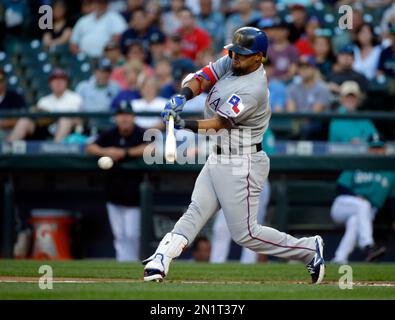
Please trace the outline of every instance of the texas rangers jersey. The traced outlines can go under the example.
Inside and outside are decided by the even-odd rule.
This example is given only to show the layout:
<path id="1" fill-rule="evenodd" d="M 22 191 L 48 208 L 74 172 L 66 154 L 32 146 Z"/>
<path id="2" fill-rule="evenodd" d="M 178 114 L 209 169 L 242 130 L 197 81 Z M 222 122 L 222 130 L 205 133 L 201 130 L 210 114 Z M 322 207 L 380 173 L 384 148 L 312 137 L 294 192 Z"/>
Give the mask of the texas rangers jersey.
<path id="1" fill-rule="evenodd" d="M 228 119 L 232 125 L 232 129 L 224 130 L 212 139 L 217 140 L 219 134 L 221 137 L 221 147 L 229 147 L 237 149 L 241 147 L 248 147 L 252 145 L 261 143 L 263 134 L 267 128 L 271 114 L 269 103 L 266 74 L 262 64 L 256 71 L 249 74 L 241 76 L 234 75 L 231 67 L 232 61 L 229 56 L 224 56 L 215 62 L 209 65 L 213 77 L 210 77 L 214 84 L 207 97 L 205 104 L 205 118 L 211 118 L 216 114 Z M 231 130 L 233 129 L 242 129 L 240 130 Z"/>
<path id="2" fill-rule="evenodd" d="M 338 179 L 337 183 L 348 188 L 357 196 L 361 196 L 368 200 L 375 208 L 380 209 L 384 204 L 387 198 L 395 198 L 395 172 L 387 171 L 365 171 L 357 170 L 355 171 L 346 171 L 342 173 Z"/>

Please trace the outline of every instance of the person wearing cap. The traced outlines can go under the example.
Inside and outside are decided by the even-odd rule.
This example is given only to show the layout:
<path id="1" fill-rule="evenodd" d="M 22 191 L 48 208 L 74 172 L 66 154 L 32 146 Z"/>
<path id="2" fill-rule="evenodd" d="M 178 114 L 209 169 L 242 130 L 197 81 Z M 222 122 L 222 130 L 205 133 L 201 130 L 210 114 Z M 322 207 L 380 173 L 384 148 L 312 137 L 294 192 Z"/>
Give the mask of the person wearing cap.
<path id="1" fill-rule="evenodd" d="M 134 262 L 139 260 L 140 232 L 141 219 L 139 189 L 139 185 L 142 180 L 142 174 L 136 171 L 117 170 L 116 166 L 107 172 L 105 187 L 106 195 L 106 205 L 110 224 L 114 238 L 114 244 L 117 262 Z M 142 157 L 147 144 L 144 140 L 144 130 L 135 123 L 135 118 L 133 108 L 130 102 L 123 100 L 117 105 L 115 113 L 115 122 L 116 126 L 104 132 L 97 137 L 95 141 L 86 146 L 86 152 L 97 157 L 101 157 L 106 156 L 111 158 L 115 163 L 126 160 Z"/>
<path id="2" fill-rule="evenodd" d="M 70 134 L 78 122 L 77 119 L 66 117 L 61 117 L 55 123 L 53 119 L 41 119 L 35 120 L 28 118 L 20 118 L 10 134 L 7 138 L 8 141 L 15 141 L 30 138 L 30 139 L 39 140 L 46 139 L 53 136 L 55 142 L 61 142 L 66 136 Z M 35 107 L 31 108 L 33 112 L 37 112 L 42 111 L 51 113 L 62 112 L 77 112 L 81 111 L 82 105 L 82 99 L 80 95 L 68 89 L 69 83 L 69 78 L 66 72 L 62 69 L 54 69 L 49 77 L 49 86 L 52 92 L 52 93 L 39 99 Z"/>
<path id="3" fill-rule="evenodd" d="M 362 92 L 366 93 L 368 89 L 369 84 L 367 78 L 362 74 L 358 72 L 353 70 L 354 56 L 354 47 L 351 45 L 347 45 L 340 49 L 337 55 L 337 59 L 336 63 L 334 67 L 334 71 L 327 77 L 328 85 L 332 92 L 338 94 L 341 84 L 347 81 L 356 81 L 358 84 Z"/>
<path id="4" fill-rule="evenodd" d="M 287 99 L 286 110 L 289 112 L 322 112 L 330 106 L 332 99 L 331 94 L 325 83 L 319 79 L 318 72 L 315 59 L 311 56 L 301 56 L 298 62 L 298 73 L 302 81 L 299 83 L 293 83 L 288 86 L 287 91 Z"/>
<path id="5" fill-rule="evenodd" d="M 286 82 L 292 79 L 296 73 L 297 69 L 297 65 L 299 54 L 295 46 L 290 43 L 288 39 L 289 32 L 287 25 L 284 21 L 277 19 L 274 20 L 274 24 L 271 28 L 270 36 L 271 36 L 272 43 L 268 50 L 268 56 L 272 63 L 274 67 L 273 77 Z"/>
<path id="6" fill-rule="evenodd" d="M 87 112 L 106 112 L 110 111 L 110 105 L 115 96 L 119 93 L 120 89 L 119 85 L 110 79 L 111 71 L 112 73 L 112 66 L 111 61 L 105 58 L 99 60 L 95 69 L 94 76 L 87 80 L 83 81 L 77 85 L 76 91 L 83 99 L 82 111 Z"/>
<path id="7" fill-rule="evenodd" d="M 127 24 L 123 17 L 118 13 L 108 9 L 108 0 L 93 0 L 95 7 L 95 12 L 82 16 L 77 22 L 73 29 L 70 42 L 70 47 L 73 54 L 77 54 L 80 52 L 86 53 L 89 57 L 98 58 L 102 56 L 104 48 L 109 41 L 118 42 L 122 33 L 127 29 Z"/>
<path id="8" fill-rule="evenodd" d="M 387 249 L 383 246 L 374 245 L 372 227 L 375 214 L 384 204 L 387 197 L 395 197 L 395 172 L 364 172 L 357 170 L 355 171 L 344 171 L 340 176 L 337 182 L 338 186 L 338 195 L 334 201 L 331 210 L 332 219 L 337 223 L 345 225 L 345 233 L 336 251 L 335 256 L 332 261 L 336 263 L 346 263 L 357 244 L 365 252 L 367 261 L 374 261 L 384 254 Z M 335 119 L 330 121 L 329 130 L 329 141 L 354 144 L 366 144 L 373 147 L 377 145 L 377 138 L 380 134 L 370 119 Z M 358 83 L 354 81 L 346 81 L 340 87 L 340 102 L 339 113 L 356 112 L 358 107 L 361 103 L 362 95 Z M 395 220 L 395 204 L 394 206 L 394 222 Z"/>
<path id="9" fill-rule="evenodd" d="M 0 111 L 15 111 L 22 110 L 26 108 L 26 103 L 24 97 L 15 91 L 13 90 L 7 89 L 7 77 L 5 71 L 2 69 L 0 69 Z M 0 140 L 3 140 L 11 131 L 17 122 L 17 119 L 13 118 L 0 118 Z"/>
<path id="10" fill-rule="evenodd" d="M 150 35 L 149 44 L 149 62 L 151 67 L 155 68 L 158 62 L 159 61 L 166 58 L 166 38 L 164 34 L 162 33 L 154 33 Z"/>
<path id="11" fill-rule="evenodd" d="M 370 119 L 335 119 L 330 121 L 329 130 L 329 141 L 334 142 L 346 142 L 354 144 L 358 144 L 367 142 L 368 138 L 373 135 L 378 133 L 377 129 Z M 342 114 L 348 113 L 357 112 L 362 102 L 363 96 L 358 83 L 354 81 L 345 81 L 340 87 L 340 105 L 337 111 Z"/>

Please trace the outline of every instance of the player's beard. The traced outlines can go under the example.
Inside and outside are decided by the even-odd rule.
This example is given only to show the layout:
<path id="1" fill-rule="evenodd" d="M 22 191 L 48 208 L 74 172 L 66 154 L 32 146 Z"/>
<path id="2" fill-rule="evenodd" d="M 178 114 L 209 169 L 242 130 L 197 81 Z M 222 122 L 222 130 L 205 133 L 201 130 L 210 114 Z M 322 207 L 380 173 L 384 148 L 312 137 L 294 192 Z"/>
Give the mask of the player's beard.
<path id="1" fill-rule="evenodd" d="M 245 69 L 240 66 L 234 65 L 232 62 L 232 71 L 235 76 L 241 76 L 245 74 Z"/>

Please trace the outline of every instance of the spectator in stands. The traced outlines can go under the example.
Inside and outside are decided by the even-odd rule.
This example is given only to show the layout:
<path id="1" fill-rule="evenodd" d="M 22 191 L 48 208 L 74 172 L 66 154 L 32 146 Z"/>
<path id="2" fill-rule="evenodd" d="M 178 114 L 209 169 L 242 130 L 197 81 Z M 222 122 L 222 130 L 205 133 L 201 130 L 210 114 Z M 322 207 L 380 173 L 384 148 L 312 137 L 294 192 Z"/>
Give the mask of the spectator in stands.
<path id="1" fill-rule="evenodd" d="M 200 13 L 197 18 L 198 25 L 209 33 L 213 41 L 213 45 L 216 52 L 219 52 L 223 50 L 224 42 L 224 28 L 225 20 L 223 14 L 219 11 L 213 11 L 213 0 L 200 0 Z"/>
<path id="2" fill-rule="evenodd" d="M 300 55 L 309 55 L 313 56 L 315 52 L 314 49 L 313 45 L 315 37 L 315 33 L 318 28 L 320 27 L 320 23 L 319 19 L 315 16 L 311 16 L 307 22 L 305 27 L 305 31 L 295 43 L 295 46 L 298 51 Z"/>
<path id="3" fill-rule="evenodd" d="M 175 79 L 180 80 L 185 73 L 194 72 L 196 68 L 193 61 L 189 58 L 183 56 L 182 49 L 181 37 L 178 35 L 174 35 L 169 38 L 168 47 L 168 57 L 172 63 L 173 77 Z"/>
<path id="4" fill-rule="evenodd" d="M 157 62 L 155 69 L 156 76 L 159 83 L 160 91 L 159 90 L 159 95 L 164 98 L 169 99 L 175 94 L 176 94 L 174 80 L 172 76 L 171 63 L 168 59 L 162 59 Z"/>
<path id="5" fill-rule="evenodd" d="M 272 19 L 278 17 L 278 14 L 275 2 L 272 0 L 262 0 L 264 1 L 260 1 L 258 5 L 259 6 L 260 14 L 261 15 L 260 19 Z"/>
<path id="6" fill-rule="evenodd" d="M 78 84 L 76 92 L 83 98 L 82 111 L 87 112 L 106 112 L 110 111 L 110 105 L 115 96 L 119 93 L 120 89 L 119 85 L 110 79 L 112 68 L 112 62 L 105 58 L 101 58 L 96 65 L 94 76 Z"/>
<path id="7" fill-rule="evenodd" d="M 125 61 L 125 60 L 121 52 L 119 45 L 116 43 L 111 41 L 105 46 L 104 51 L 104 57 L 111 61 L 111 62 L 113 69 L 120 66 L 124 65 Z"/>
<path id="8" fill-rule="evenodd" d="M 345 225 L 345 232 L 336 251 L 332 263 L 346 264 L 350 255 L 357 245 L 365 254 L 365 261 L 369 262 L 376 261 L 386 253 L 386 246 L 375 243 L 373 236 L 373 223 L 376 214 L 384 205 L 387 199 L 391 204 L 392 217 L 395 217 L 395 172 L 391 171 L 369 171 L 358 170 L 354 171 L 344 171 L 337 180 L 338 195 L 333 202 L 331 209 L 331 216 L 334 221 L 339 224 Z"/>
<path id="9" fill-rule="evenodd" d="M 142 65 L 142 71 L 145 76 L 154 76 L 154 70 L 145 62 L 146 56 L 145 51 L 143 45 L 139 40 L 134 40 L 136 41 L 130 43 L 128 47 L 126 58 L 126 63 L 122 66 L 117 68 L 112 72 L 111 76 L 111 80 L 116 82 L 122 89 L 126 89 L 130 86 L 126 77 L 127 73 L 127 65 L 131 63 L 137 63 Z"/>
<path id="10" fill-rule="evenodd" d="M 107 176 L 106 185 L 107 211 L 113 235 L 117 261 L 122 262 L 133 262 L 139 260 L 140 232 L 141 218 L 139 192 L 139 185 L 142 180 L 142 174 L 137 172 L 133 172 L 133 177 L 127 176 L 124 171 L 109 171 Z M 127 101 L 123 101 L 117 106 L 115 118 L 116 127 L 109 130 L 103 133 L 92 143 L 86 146 L 87 153 L 98 157 L 107 156 L 118 162 L 126 159 L 137 158 L 142 156 L 147 145 L 143 140 L 144 130 L 135 124 L 135 118 L 132 106 Z"/>
<path id="11" fill-rule="evenodd" d="M 331 31 L 328 29 L 320 29 L 316 31 L 316 35 L 314 38 L 313 43 L 314 55 L 319 71 L 325 80 L 332 71 L 332 67 L 336 60 L 336 58 L 333 52 L 331 40 Z"/>
<path id="12" fill-rule="evenodd" d="M 3 69 L 0 69 L 0 111 L 21 111 L 27 107 L 24 97 L 19 94 L 13 90 L 7 89 L 7 78 L 6 74 Z M 17 122 L 17 118 L 0 118 L 0 140 L 3 140 L 10 132 Z"/>
<path id="13" fill-rule="evenodd" d="M 193 261 L 198 262 L 209 262 L 210 254 L 211 250 L 211 246 L 210 242 L 208 238 L 204 236 L 197 236 L 194 241 L 191 247 L 192 251 L 192 255 Z"/>
<path id="14" fill-rule="evenodd" d="M 301 37 L 305 32 L 306 21 L 309 21 L 306 8 L 303 4 L 294 3 L 296 4 L 291 4 L 289 7 L 290 14 L 292 19 L 292 21 L 288 26 L 289 30 L 289 34 L 288 38 L 291 43 L 296 43 Z"/>
<path id="15" fill-rule="evenodd" d="M 77 123 L 76 119 L 65 117 L 61 117 L 56 121 L 49 119 L 43 119 L 33 120 L 29 118 L 20 118 L 17 122 L 14 128 L 6 140 L 11 141 L 15 141 L 30 138 L 30 139 L 39 140 L 46 139 L 51 136 L 54 136 L 54 142 L 60 142 L 68 135 L 69 135 Z M 82 103 L 82 99 L 80 95 L 68 89 L 69 82 L 69 78 L 63 69 L 56 69 L 49 75 L 49 85 L 52 92 L 50 95 L 42 97 L 37 103 L 36 107 L 33 107 L 32 111 L 37 112 L 41 111 L 54 113 L 59 112 L 77 112 L 81 111 Z"/>
<path id="16" fill-rule="evenodd" d="M 196 26 L 196 22 L 194 17 L 191 11 L 187 8 L 183 8 L 179 14 L 181 24 L 180 27 L 177 31 L 177 33 L 181 38 L 182 54 L 186 57 L 190 58 L 191 60 L 195 60 L 197 55 L 202 51 L 210 47 L 211 45 L 211 39 L 209 34 L 204 30 Z"/>
<path id="17" fill-rule="evenodd" d="M 153 26 L 154 26 L 159 29 L 160 29 L 161 25 L 161 17 L 162 15 L 161 4 L 159 1 L 155 0 L 150 0 L 146 5 L 147 19 L 148 23 Z"/>
<path id="18" fill-rule="evenodd" d="M 135 60 L 130 62 L 124 66 L 125 79 L 128 86 L 120 92 L 118 94 L 113 100 L 111 104 L 111 110 L 115 110 L 117 106 L 122 102 L 120 101 L 126 101 L 130 103 L 134 100 L 142 98 L 141 96 L 139 88 L 145 77 L 143 70 L 143 66 L 140 61 Z"/>
<path id="19" fill-rule="evenodd" d="M 320 79 L 320 75 L 313 57 L 309 56 L 302 56 L 299 61 L 298 66 L 298 73 L 301 79 L 302 80 L 290 84 L 287 89 L 287 101 L 286 108 L 287 112 L 312 112 L 319 113 L 327 110 L 330 108 L 332 100 L 332 95 L 325 82 Z M 309 139 L 313 140 L 326 139 L 326 131 L 322 122 L 318 120 L 310 120 L 306 119 L 298 123 L 300 126 L 296 131 L 300 139 Z"/>
<path id="20" fill-rule="evenodd" d="M 353 70 L 352 68 L 354 61 L 354 49 L 352 45 L 347 45 L 340 50 L 337 56 L 337 61 L 333 71 L 327 78 L 331 91 L 337 94 L 339 93 L 340 86 L 343 82 L 348 81 L 356 81 L 363 92 L 366 93 L 368 89 L 368 81 L 364 75 L 360 73 Z"/>
<path id="21" fill-rule="evenodd" d="M 91 0 L 82 0 L 81 3 L 81 10 L 80 14 L 83 15 L 87 15 L 93 13 L 96 9 L 96 4 Z"/>
<path id="22" fill-rule="evenodd" d="M 161 32 L 157 27 L 149 25 L 149 22 L 146 11 L 142 9 L 133 11 L 129 26 L 130 24 L 130 28 L 125 31 L 122 35 L 120 41 L 122 53 L 126 55 L 128 48 L 129 44 L 135 42 L 136 40 L 140 41 L 143 45 L 146 52 L 149 50 L 150 40 L 154 35 L 158 36 L 163 36 Z"/>
<path id="23" fill-rule="evenodd" d="M 181 11 L 185 6 L 184 0 L 171 0 L 170 5 L 170 11 L 166 12 L 162 15 L 162 29 L 165 33 L 167 36 L 171 36 L 175 34 L 176 34 L 177 30 L 181 27 L 180 14 Z"/>
<path id="24" fill-rule="evenodd" d="M 375 245 L 373 237 L 372 225 L 376 213 L 383 205 L 387 198 L 395 197 L 395 174 L 388 172 L 364 172 L 360 170 L 354 171 L 346 171 L 342 173 L 338 180 L 338 195 L 334 201 L 331 210 L 332 219 L 337 223 L 345 225 L 345 233 L 336 251 L 335 256 L 332 261 L 335 263 L 347 263 L 349 255 L 353 252 L 357 243 L 360 248 L 365 251 L 366 257 L 366 261 L 374 261 L 384 254 L 387 249 L 383 246 Z M 373 146 L 377 146 L 379 133 L 373 123 L 367 119 L 335 119 L 330 122 L 329 137 L 329 141 L 334 142 L 341 142 L 355 144 L 367 143 Z M 342 113 L 356 111 L 361 101 L 361 92 L 357 83 L 353 81 L 346 81 L 340 86 L 341 106 L 338 111 Z M 393 209 L 395 215 L 395 201 Z"/>
<path id="25" fill-rule="evenodd" d="M 357 34 L 357 37 L 354 48 L 354 57 L 353 70 L 358 72 L 362 74 L 369 80 L 373 80 L 376 76 L 380 55 L 382 50 L 380 45 L 374 34 L 373 28 L 370 24 L 364 23 L 361 27 Z"/>
<path id="26" fill-rule="evenodd" d="M 376 128 L 370 120 L 366 119 L 336 119 L 331 121 L 329 127 L 329 141 L 334 142 L 348 142 L 354 144 L 359 144 L 363 142 L 367 142 L 370 137 L 378 133 Z M 338 109 L 338 113 L 351 113 L 359 110 L 357 109 L 362 103 L 363 96 L 360 90 L 358 83 L 354 81 L 345 81 L 340 87 L 340 105 Z"/>
<path id="27" fill-rule="evenodd" d="M 73 24 L 72 24 L 68 17 L 67 6 L 66 2 L 63 0 L 57 0 L 52 3 L 53 13 L 53 29 L 50 29 L 44 32 L 42 39 L 44 46 L 53 50 L 59 47 L 64 47 L 68 45 L 71 37 Z"/>
<path id="28" fill-rule="evenodd" d="M 358 32 L 364 22 L 363 17 L 363 11 L 354 7 L 352 11 L 352 25 L 351 29 L 346 29 L 341 32 L 334 35 L 333 35 L 332 39 L 332 43 L 334 50 L 336 54 L 338 53 L 345 47 L 356 41 Z"/>
<path id="29" fill-rule="evenodd" d="M 269 98 L 271 110 L 275 112 L 281 112 L 285 111 L 286 103 L 286 92 L 287 88 L 284 83 L 277 79 L 272 77 L 273 73 L 273 65 L 269 59 L 265 64 L 265 70 L 268 81 L 268 88 L 270 93 Z"/>
<path id="30" fill-rule="evenodd" d="M 4 12 L 5 32 L 5 43 L 6 51 L 10 52 L 14 52 L 18 43 L 23 36 L 23 30 L 26 25 L 26 17 L 28 17 L 30 13 L 28 1 L 26 0 L 3 0 L 2 3 Z"/>
<path id="31" fill-rule="evenodd" d="M 153 68 L 154 67 L 156 66 L 157 62 L 165 58 L 166 58 L 166 39 L 164 34 L 162 33 L 156 33 L 152 34 L 149 40 L 149 44 L 150 64 Z"/>
<path id="32" fill-rule="evenodd" d="M 390 31 L 390 35 L 392 42 L 391 46 L 388 47 L 382 51 L 379 59 L 378 70 L 378 74 L 380 75 L 384 75 L 393 79 L 395 79 L 395 23 L 393 24 L 392 24 L 389 30 Z"/>
<path id="33" fill-rule="evenodd" d="M 141 86 L 141 99 L 138 99 L 133 102 L 133 105 L 135 112 L 157 112 L 158 116 L 157 117 L 149 116 L 136 116 L 136 123 L 141 127 L 146 129 L 151 128 L 156 128 L 161 130 L 165 127 L 160 116 L 160 112 L 163 111 L 165 105 L 168 100 L 159 96 L 159 84 L 157 80 L 153 77 L 146 77 Z"/>
<path id="34" fill-rule="evenodd" d="M 386 9 L 382 16 L 382 19 L 380 24 L 381 34 L 382 39 L 386 39 L 388 36 L 390 39 L 390 33 L 391 25 L 395 24 L 395 3 L 393 3 L 390 7 Z"/>
<path id="35" fill-rule="evenodd" d="M 299 55 L 297 49 L 289 42 L 288 37 L 289 31 L 288 33 L 287 25 L 283 22 L 277 22 L 277 20 L 271 29 L 271 35 L 273 43 L 269 46 L 268 51 L 268 56 L 272 63 L 274 67 L 273 77 L 286 82 L 292 79 L 295 74 L 297 70 L 297 64 Z"/>
<path id="36" fill-rule="evenodd" d="M 331 94 L 325 83 L 321 80 L 319 80 L 318 73 L 316 66 L 316 62 L 314 58 L 310 56 L 301 56 L 298 65 L 298 72 L 302 81 L 299 83 L 291 83 L 287 89 L 287 104 L 286 108 L 288 112 L 321 112 L 327 109 L 331 103 Z"/>
<path id="37" fill-rule="evenodd" d="M 260 18 L 259 12 L 254 9 L 254 0 L 236 0 L 236 12 L 229 16 L 226 21 L 225 28 L 225 43 L 231 43 L 233 35 L 235 30 L 241 27 L 248 25 L 259 18 Z"/>
<path id="38" fill-rule="evenodd" d="M 122 11 L 122 16 L 124 17 L 125 21 L 130 21 L 133 13 L 134 12 L 137 10 L 144 10 L 144 0 L 126 0 L 126 9 L 123 13 Z"/>
<path id="39" fill-rule="evenodd" d="M 269 39 L 269 41 L 272 41 L 272 37 L 271 32 L 273 25 L 277 24 L 277 22 L 281 19 L 278 17 L 277 10 L 275 4 L 272 0 L 267 0 L 260 2 L 259 5 L 261 16 L 257 19 L 249 24 L 249 26 L 255 27 L 260 29 L 264 31 L 267 35 Z"/>
<path id="40" fill-rule="evenodd" d="M 110 41 L 118 42 L 122 33 L 126 30 L 127 26 L 126 22 L 119 13 L 108 10 L 108 0 L 94 0 L 97 9 L 94 12 L 84 16 L 79 19 L 74 27 L 71 38 L 71 50 L 73 54 L 77 54 L 80 52 L 86 53 L 89 57 L 98 58 L 102 56 L 104 48 Z"/>

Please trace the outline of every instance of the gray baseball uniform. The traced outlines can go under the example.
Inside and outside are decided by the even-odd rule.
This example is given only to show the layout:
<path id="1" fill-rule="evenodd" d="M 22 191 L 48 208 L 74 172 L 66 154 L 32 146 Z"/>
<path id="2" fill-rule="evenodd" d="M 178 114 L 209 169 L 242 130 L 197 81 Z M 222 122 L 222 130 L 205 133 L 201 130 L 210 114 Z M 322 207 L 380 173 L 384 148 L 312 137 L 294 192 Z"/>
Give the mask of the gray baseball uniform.
<path id="1" fill-rule="evenodd" d="M 262 151 L 256 152 L 250 146 L 261 143 L 263 134 L 268 126 L 271 113 L 268 98 L 267 80 L 263 65 L 252 73 L 242 76 L 234 76 L 231 69 L 231 60 L 227 55 L 209 66 L 215 77 L 216 81 L 205 102 L 205 118 L 211 118 L 216 114 L 228 119 L 232 124 L 232 129 L 223 130 L 218 135 L 211 137 L 220 143 L 220 148 L 226 152 L 230 147 L 237 150 L 236 155 L 232 152 L 225 154 L 212 153 L 198 176 L 188 209 L 176 224 L 172 232 L 183 235 L 191 243 L 202 228 L 217 211 L 222 208 L 233 240 L 239 244 L 259 253 L 273 255 L 282 258 L 300 260 L 308 264 L 315 255 L 315 237 L 309 237 L 298 239 L 269 227 L 262 226 L 257 224 L 257 216 L 259 197 L 263 185 L 268 176 L 270 163 L 266 154 Z"/>

